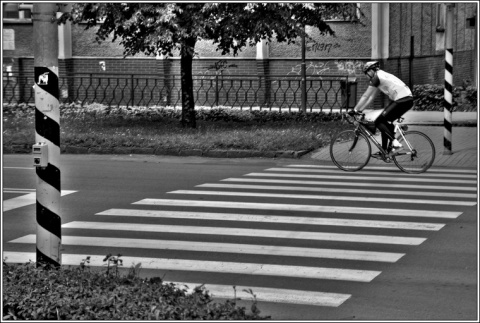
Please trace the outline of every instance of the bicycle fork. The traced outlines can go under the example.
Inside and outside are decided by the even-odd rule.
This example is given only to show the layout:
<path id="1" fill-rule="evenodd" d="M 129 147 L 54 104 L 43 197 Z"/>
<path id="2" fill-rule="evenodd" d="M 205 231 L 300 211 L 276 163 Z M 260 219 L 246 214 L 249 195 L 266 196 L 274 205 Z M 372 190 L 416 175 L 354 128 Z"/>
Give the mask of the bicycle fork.
<path id="1" fill-rule="evenodd" d="M 359 132 L 357 131 L 355 132 L 355 136 L 354 138 L 351 146 L 348 151 L 349 151 L 350 154 L 352 151 L 355 147 L 358 141 L 359 136 Z"/>

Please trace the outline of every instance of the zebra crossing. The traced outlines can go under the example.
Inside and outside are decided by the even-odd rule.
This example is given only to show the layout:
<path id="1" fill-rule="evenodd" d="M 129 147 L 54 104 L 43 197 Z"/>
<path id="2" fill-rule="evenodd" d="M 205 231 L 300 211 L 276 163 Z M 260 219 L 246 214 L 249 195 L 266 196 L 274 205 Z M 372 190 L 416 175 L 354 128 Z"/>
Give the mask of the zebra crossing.
<path id="1" fill-rule="evenodd" d="M 204 284 L 215 298 L 233 298 L 233 285 L 239 290 L 252 289 L 260 301 L 338 307 L 355 295 L 355 289 L 345 293 L 345 288 L 335 291 L 335 283 L 369 283 L 394 264 L 462 214 L 462 208 L 477 205 L 477 171 L 462 170 L 431 169 L 428 173 L 417 175 L 404 174 L 393 168 L 374 167 L 355 173 L 344 173 L 332 166 L 310 165 L 288 165 L 246 174 L 237 178 L 227 178 L 215 183 L 203 183 L 193 188 L 167 192 L 168 198 L 146 197 L 123 209 L 110 209 L 97 213 L 96 221 L 72 221 L 62 225 L 62 244 L 66 250 L 62 256 L 62 265 L 78 265 L 87 254 L 68 253 L 69 248 L 81 246 L 90 248 L 100 254 L 89 254 L 91 266 L 103 266 L 104 250 L 111 250 L 132 256 L 121 256 L 125 264 L 141 264 L 143 268 L 165 271 L 214 273 L 232 279 L 230 285 L 211 283 L 204 281 L 174 282 L 191 287 Z M 289 279 L 321 280 L 330 282 L 328 290 L 297 288 Z M 35 258 L 35 254 L 26 252 L 3 252 L 8 262 L 24 262 Z M 243 286 L 232 278 L 232 274 L 264 277 L 261 284 Z M 10 241 L 14 244 L 35 245 L 36 236 L 32 234 Z M 141 256 L 143 250 L 158 251 L 158 257 Z M 272 288 L 272 281 L 280 279 L 284 282 L 285 288 Z M 168 251 L 178 252 L 178 257 L 168 257 Z M 435 205 L 442 205 L 441 211 L 433 209 Z M 225 255 L 238 255 L 235 261 Z M 107 237 L 101 234 L 107 231 L 111 234 Z M 206 259 L 200 259 L 206 254 L 211 255 Z"/>

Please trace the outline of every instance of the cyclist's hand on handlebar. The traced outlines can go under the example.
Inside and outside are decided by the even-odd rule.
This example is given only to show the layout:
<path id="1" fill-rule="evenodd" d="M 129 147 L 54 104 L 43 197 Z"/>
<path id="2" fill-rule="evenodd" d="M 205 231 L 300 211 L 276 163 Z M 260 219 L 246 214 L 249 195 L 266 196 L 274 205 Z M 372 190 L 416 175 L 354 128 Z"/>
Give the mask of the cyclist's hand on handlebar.
<path id="1" fill-rule="evenodd" d="M 352 116 L 356 115 L 361 114 L 361 113 L 353 109 L 347 112 L 350 116 Z"/>

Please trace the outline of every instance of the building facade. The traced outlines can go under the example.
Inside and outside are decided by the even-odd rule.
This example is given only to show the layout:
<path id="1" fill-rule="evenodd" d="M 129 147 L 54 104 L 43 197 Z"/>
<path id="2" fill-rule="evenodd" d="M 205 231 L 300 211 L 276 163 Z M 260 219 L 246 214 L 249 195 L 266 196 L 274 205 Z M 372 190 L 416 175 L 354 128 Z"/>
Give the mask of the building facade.
<path id="1" fill-rule="evenodd" d="M 361 71 L 364 63 L 371 60 L 379 60 L 384 69 L 395 74 L 410 86 L 417 84 L 444 84 L 444 64 L 447 3 L 402 2 L 390 3 L 353 3 L 365 14 L 360 19 L 361 23 L 349 21 L 333 20 L 328 22 L 336 36 L 322 36 L 307 26 L 307 32 L 315 40 L 306 42 L 306 74 L 312 77 L 333 76 L 349 76 L 356 85 L 356 101 L 367 87 L 367 80 Z M 94 29 L 85 30 L 85 24 L 72 25 L 68 24 L 59 26 L 59 66 L 60 76 L 69 76 L 81 74 L 113 74 L 117 73 L 164 76 L 180 75 L 180 61 L 178 57 L 167 58 L 141 55 L 123 58 L 123 49 L 119 44 L 108 40 L 100 44 L 95 41 Z M 220 54 L 210 42 L 200 41 L 196 47 L 197 54 L 193 67 L 194 75 L 208 79 L 220 76 L 299 76 L 301 69 L 301 40 L 294 44 L 278 43 L 260 43 L 255 47 L 247 47 L 236 56 Z M 3 71 L 18 75 L 33 74 L 33 52 L 31 6 L 23 4 L 3 4 Z M 476 54 L 477 38 L 476 29 L 467 25 L 478 11 L 476 2 L 454 3 L 453 12 L 454 86 L 459 86 L 466 82 L 476 83 Z"/>

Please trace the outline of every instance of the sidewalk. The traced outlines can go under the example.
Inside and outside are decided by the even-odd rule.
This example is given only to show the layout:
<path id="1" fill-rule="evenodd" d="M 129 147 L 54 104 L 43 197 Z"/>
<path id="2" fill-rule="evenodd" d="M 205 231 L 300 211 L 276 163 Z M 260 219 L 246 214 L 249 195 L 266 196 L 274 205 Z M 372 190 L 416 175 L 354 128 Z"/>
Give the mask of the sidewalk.
<path id="1" fill-rule="evenodd" d="M 409 125 L 409 130 L 416 130 L 424 133 L 432 139 L 436 149 L 436 156 L 433 166 L 444 167 L 467 168 L 478 168 L 478 136 L 477 125 L 478 117 L 477 112 L 457 112 L 452 114 L 452 155 L 444 155 L 444 112 L 420 111 L 410 111 L 405 114 L 403 123 Z M 319 160 L 332 162 L 329 153 L 329 147 L 325 147 L 311 153 L 305 157 Z M 365 113 L 367 119 L 373 120 L 380 111 L 366 110 Z M 372 158 L 368 163 L 372 165 L 385 165 L 383 161 L 377 160 Z M 377 149 L 372 147 L 373 153 Z M 380 138 L 379 131 L 377 133 L 379 140 Z"/>

